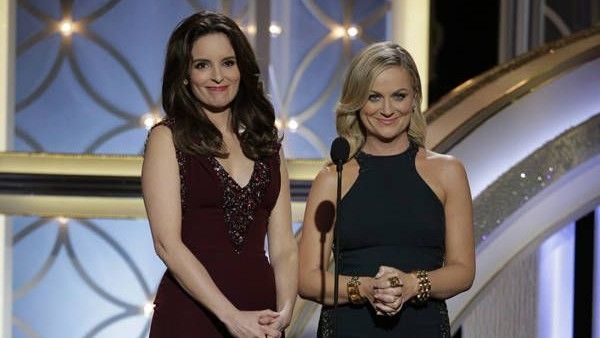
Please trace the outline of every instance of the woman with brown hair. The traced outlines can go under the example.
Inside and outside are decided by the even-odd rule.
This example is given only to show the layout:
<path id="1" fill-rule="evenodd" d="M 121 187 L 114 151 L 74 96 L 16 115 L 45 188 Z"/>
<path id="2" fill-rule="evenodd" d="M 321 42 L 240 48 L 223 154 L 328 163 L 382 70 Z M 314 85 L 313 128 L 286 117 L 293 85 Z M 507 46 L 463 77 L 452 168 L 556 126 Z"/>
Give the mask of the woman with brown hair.
<path id="1" fill-rule="evenodd" d="M 142 172 L 143 195 L 156 251 L 168 268 L 158 287 L 150 333 L 151 338 L 204 337 L 279 337 L 290 322 L 297 290 L 297 249 L 291 226 L 290 196 L 287 171 L 275 125 L 274 109 L 266 97 L 259 79 L 259 69 L 253 52 L 245 36 L 234 21 L 223 15 L 206 11 L 192 15 L 177 26 L 168 43 L 162 87 L 163 107 L 168 117 L 152 129 L 148 137 Z M 265 235 L 268 239 L 269 257 L 264 254 Z"/>

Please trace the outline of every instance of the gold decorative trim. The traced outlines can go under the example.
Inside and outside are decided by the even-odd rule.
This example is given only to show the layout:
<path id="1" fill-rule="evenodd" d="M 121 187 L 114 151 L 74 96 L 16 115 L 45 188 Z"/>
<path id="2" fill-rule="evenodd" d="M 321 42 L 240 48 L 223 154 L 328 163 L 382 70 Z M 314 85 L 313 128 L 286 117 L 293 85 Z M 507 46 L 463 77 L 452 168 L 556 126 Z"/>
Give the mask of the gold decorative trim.
<path id="1" fill-rule="evenodd" d="M 118 177 L 135 177 L 140 175 L 143 158 L 139 156 L 113 155 L 72 154 L 60 153 L 35 153 L 13 152 L 0 152 L 0 173 L 25 174 L 70 175 L 97 176 Z M 312 181 L 318 172 L 326 164 L 325 160 L 287 160 L 290 180 L 295 181 Z"/>
<path id="2" fill-rule="evenodd" d="M 50 217 L 87 218 L 107 218 L 111 219 L 132 218 L 142 219 L 146 218 L 146 214 L 142 198 L 138 198 L 67 196 L 39 195 L 22 195 L 0 194 L 0 214 L 29 216 Z M 306 202 L 292 202 L 292 218 L 293 222 L 302 222 Z"/>
<path id="3" fill-rule="evenodd" d="M 576 35 L 539 48 L 516 59 L 499 66 L 475 78 L 464 83 L 442 99 L 425 113 L 429 123 L 428 132 L 427 147 L 444 154 L 472 131 L 503 108 L 549 80 L 573 68 L 600 57 L 600 26 L 582 32 Z"/>
<path id="4" fill-rule="evenodd" d="M 0 213 L 10 215 L 19 215 L 45 217 L 89 218 L 145 218 L 146 215 L 142 199 L 138 198 L 93 197 L 71 196 L 50 196 L 32 195 L 28 196 L 18 195 L 0 195 Z"/>
<path id="5" fill-rule="evenodd" d="M 507 73 L 511 72 L 523 66 L 531 61 L 542 57 L 546 55 L 555 53 L 559 49 L 564 48 L 600 33 L 600 26 L 596 26 L 582 31 L 565 38 L 556 41 L 539 47 L 530 51 L 507 62 L 497 66 L 475 77 L 464 82 L 452 90 L 424 112 L 429 123 L 434 121 L 450 109 L 482 87 L 496 80 Z M 548 67 L 551 71 L 554 67 Z"/>
<path id="6" fill-rule="evenodd" d="M 102 155 L 80 154 L 44 153 L 4 152 L 0 152 L 0 173 L 29 174 L 68 175 L 101 176 L 113 177 L 118 176 L 134 177 L 139 176 L 141 172 L 142 158 L 138 156 Z"/>
<path id="7" fill-rule="evenodd" d="M 316 176 L 321 169 L 325 166 L 326 160 L 299 160 L 287 160 L 288 166 L 289 177 L 291 181 L 313 181 Z"/>

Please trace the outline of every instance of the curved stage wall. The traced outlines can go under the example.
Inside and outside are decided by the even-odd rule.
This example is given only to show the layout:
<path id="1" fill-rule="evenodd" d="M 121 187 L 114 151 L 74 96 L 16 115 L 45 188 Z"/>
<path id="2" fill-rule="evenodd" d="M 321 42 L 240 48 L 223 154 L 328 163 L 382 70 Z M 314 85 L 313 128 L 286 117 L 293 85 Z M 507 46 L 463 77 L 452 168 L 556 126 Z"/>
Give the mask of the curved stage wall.
<path id="1" fill-rule="evenodd" d="M 538 49 L 468 82 L 448 95 L 426 113 L 430 124 L 429 147 L 458 156 L 465 164 L 473 189 L 477 251 L 477 276 L 472 289 L 448 301 L 453 330 L 462 326 L 462 335 L 468 337 L 494 331 L 499 335 L 513 336 L 517 333 L 536 336 L 538 329 L 538 290 L 540 286 L 538 264 L 542 259 L 537 248 L 548 237 L 596 208 L 600 203 L 600 97 L 598 90 L 600 75 L 600 29 L 594 29 Z M 73 311 L 79 306 L 78 300 L 64 299 L 39 282 L 43 279 L 60 279 L 59 273 L 69 274 L 72 280 L 83 279 L 86 286 L 82 292 L 105 312 L 103 319 L 85 318 L 92 330 L 87 333 L 111 333 L 111 325 L 144 326 L 148 319 L 142 315 L 152 311 L 146 302 L 152 299 L 157 274 L 163 269 L 158 262 L 139 257 L 135 250 L 152 250 L 144 219 L 103 227 L 102 218 L 144 218 L 143 208 L 139 195 L 139 157 L 5 153 L 0 155 L 0 213 L 12 215 L 35 215 L 47 217 L 39 220 L 17 224 L 13 244 L 18 257 L 36 254 L 30 251 L 43 243 L 34 239 L 44 233 L 54 240 L 37 248 L 43 254 L 29 271 L 18 273 L 14 294 L 16 315 L 13 325 L 27 337 L 38 326 L 50 325 L 51 317 L 42 308 L 33 313 L 42 323 L 31 323 L 19 316 L 30 306 L 34 306 L 36 297 L 49 297 Z M 321 161 L 290 161 L 296 222 L 300 220 L 308 186 Z M 313 337 L 319 308 L 310 302 L 300 301 L 288 337 Z M 113 267 L 90 255 L 80 255 L 78 249 L 86 245 L 99 245 L 122 266 Z M 133 296 L 111 282 L 111 275 L 123 271 L 129 282 L 139 286 Z M 53 266 L 62 255 L 76 271 L 63 266 Z M 141 272 L 137 264 L 141 262 L 161 267 Z M 95 233 L 94 241 L 79 237 L 82 232 Z M 529 313 L 519 313 L 519 307 L 533 310 Z"/>

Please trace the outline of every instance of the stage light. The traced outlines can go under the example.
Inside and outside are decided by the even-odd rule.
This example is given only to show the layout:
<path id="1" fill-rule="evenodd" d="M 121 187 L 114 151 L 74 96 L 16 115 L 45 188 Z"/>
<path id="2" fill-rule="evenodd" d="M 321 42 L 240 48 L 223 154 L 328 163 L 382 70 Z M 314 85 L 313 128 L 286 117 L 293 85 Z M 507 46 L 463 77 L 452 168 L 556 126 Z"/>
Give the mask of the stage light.
<path id="1" fill-rule="evenodd" d="M 336 38 L 341 38 L 345 36 L 346 34 L 346 30 L 344 27 L 340 26 L 335 26 L 332 31 L 332 35 Z"/>
<path id="2" fill-rule="evenodd" d="M 296 131 L 299 126 L 299 124 L 296 120 L 292 119 L 290 119 L 287 123 L 287 128 L 291 130 L 292 132 Z"/>
<path id="3" fill-rule="evenodd" d="M 272 37 L 276 37 L 280 35 L 282 32 L 282 27 L 275 23 L 272 23 L 269 28 L 269 32 L 270 32 Z"/>
<path id="4" fill-rule="evenodd" d="M 160 122 L 161 118 L 157 115 L 159 114 L 151 113 L 145 113 L 140 119 L 141 123 L 145 128 L 147 130 L 151 129 L 156 123 Z"/>
<path id="5" fill-rule="evenodd" d="M 146 317 L 147 317 L 151 316 L 154 310 L 155 306 L 156 305 L 152 302 L 147 302 L 143 307 L 143 312 Z"/>
<path id="6" fill-rule="evenodd" d="M 358 35 L 359 31 L 359 29 L 355 26 L 351 26 L 347 28 L 346 33 L 350 38 L 354 38 Z"/>
<path id="7" fill-rule="evenodd" d="M 252 25 L 247 25 L 245 29 L 247 33 L 251 35 L 255 35 L 257 30 L 256 26 Z"/>
<path id="8" fill-rule="evenodd" d="M 65 36 L 69 36 L 73 33 L 75 29 L 75 25 L 74 24 L 71 20 L 67 18 L 68 19 L 63 19 L 59 24 L 59 29 L 62 35 Z"/>

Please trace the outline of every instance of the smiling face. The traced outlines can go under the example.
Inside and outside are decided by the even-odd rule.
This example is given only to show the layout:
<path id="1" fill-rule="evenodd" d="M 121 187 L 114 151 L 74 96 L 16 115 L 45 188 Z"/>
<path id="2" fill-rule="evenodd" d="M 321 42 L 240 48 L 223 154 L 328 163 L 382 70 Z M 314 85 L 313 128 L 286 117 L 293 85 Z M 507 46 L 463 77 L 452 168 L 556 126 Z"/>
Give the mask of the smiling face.
<path id="1" fill-rule="evenodd" d="M 238 92 L 240 80 L 240 72 L 237 63 L 235 52 L 227 36 L 222 33 L 212 33 L 200 37 L 194 42 L 191 53 L 192 59 L 189 71 L 189 80 L 191 89 L 194 95 L 203 105 L 209 112 L 218 112 L 226 110 L 234 99 Z"/>
<path id="2" fill-rule="evenodd" d="M 366 131 L 366 143 L 377 142 L 383 142 L 388 143 L 396 141 L 403 141 L 405 137 L 408 142 L 408 128 L 410 124 L 412 110 L 413 110 L 414 93 L 411 78 L 409 74 L 403 67 L 397 66 L 391 66 L 376 76 L 371 87 L 367 101 L 359 113 L 360 119 Z"/>

